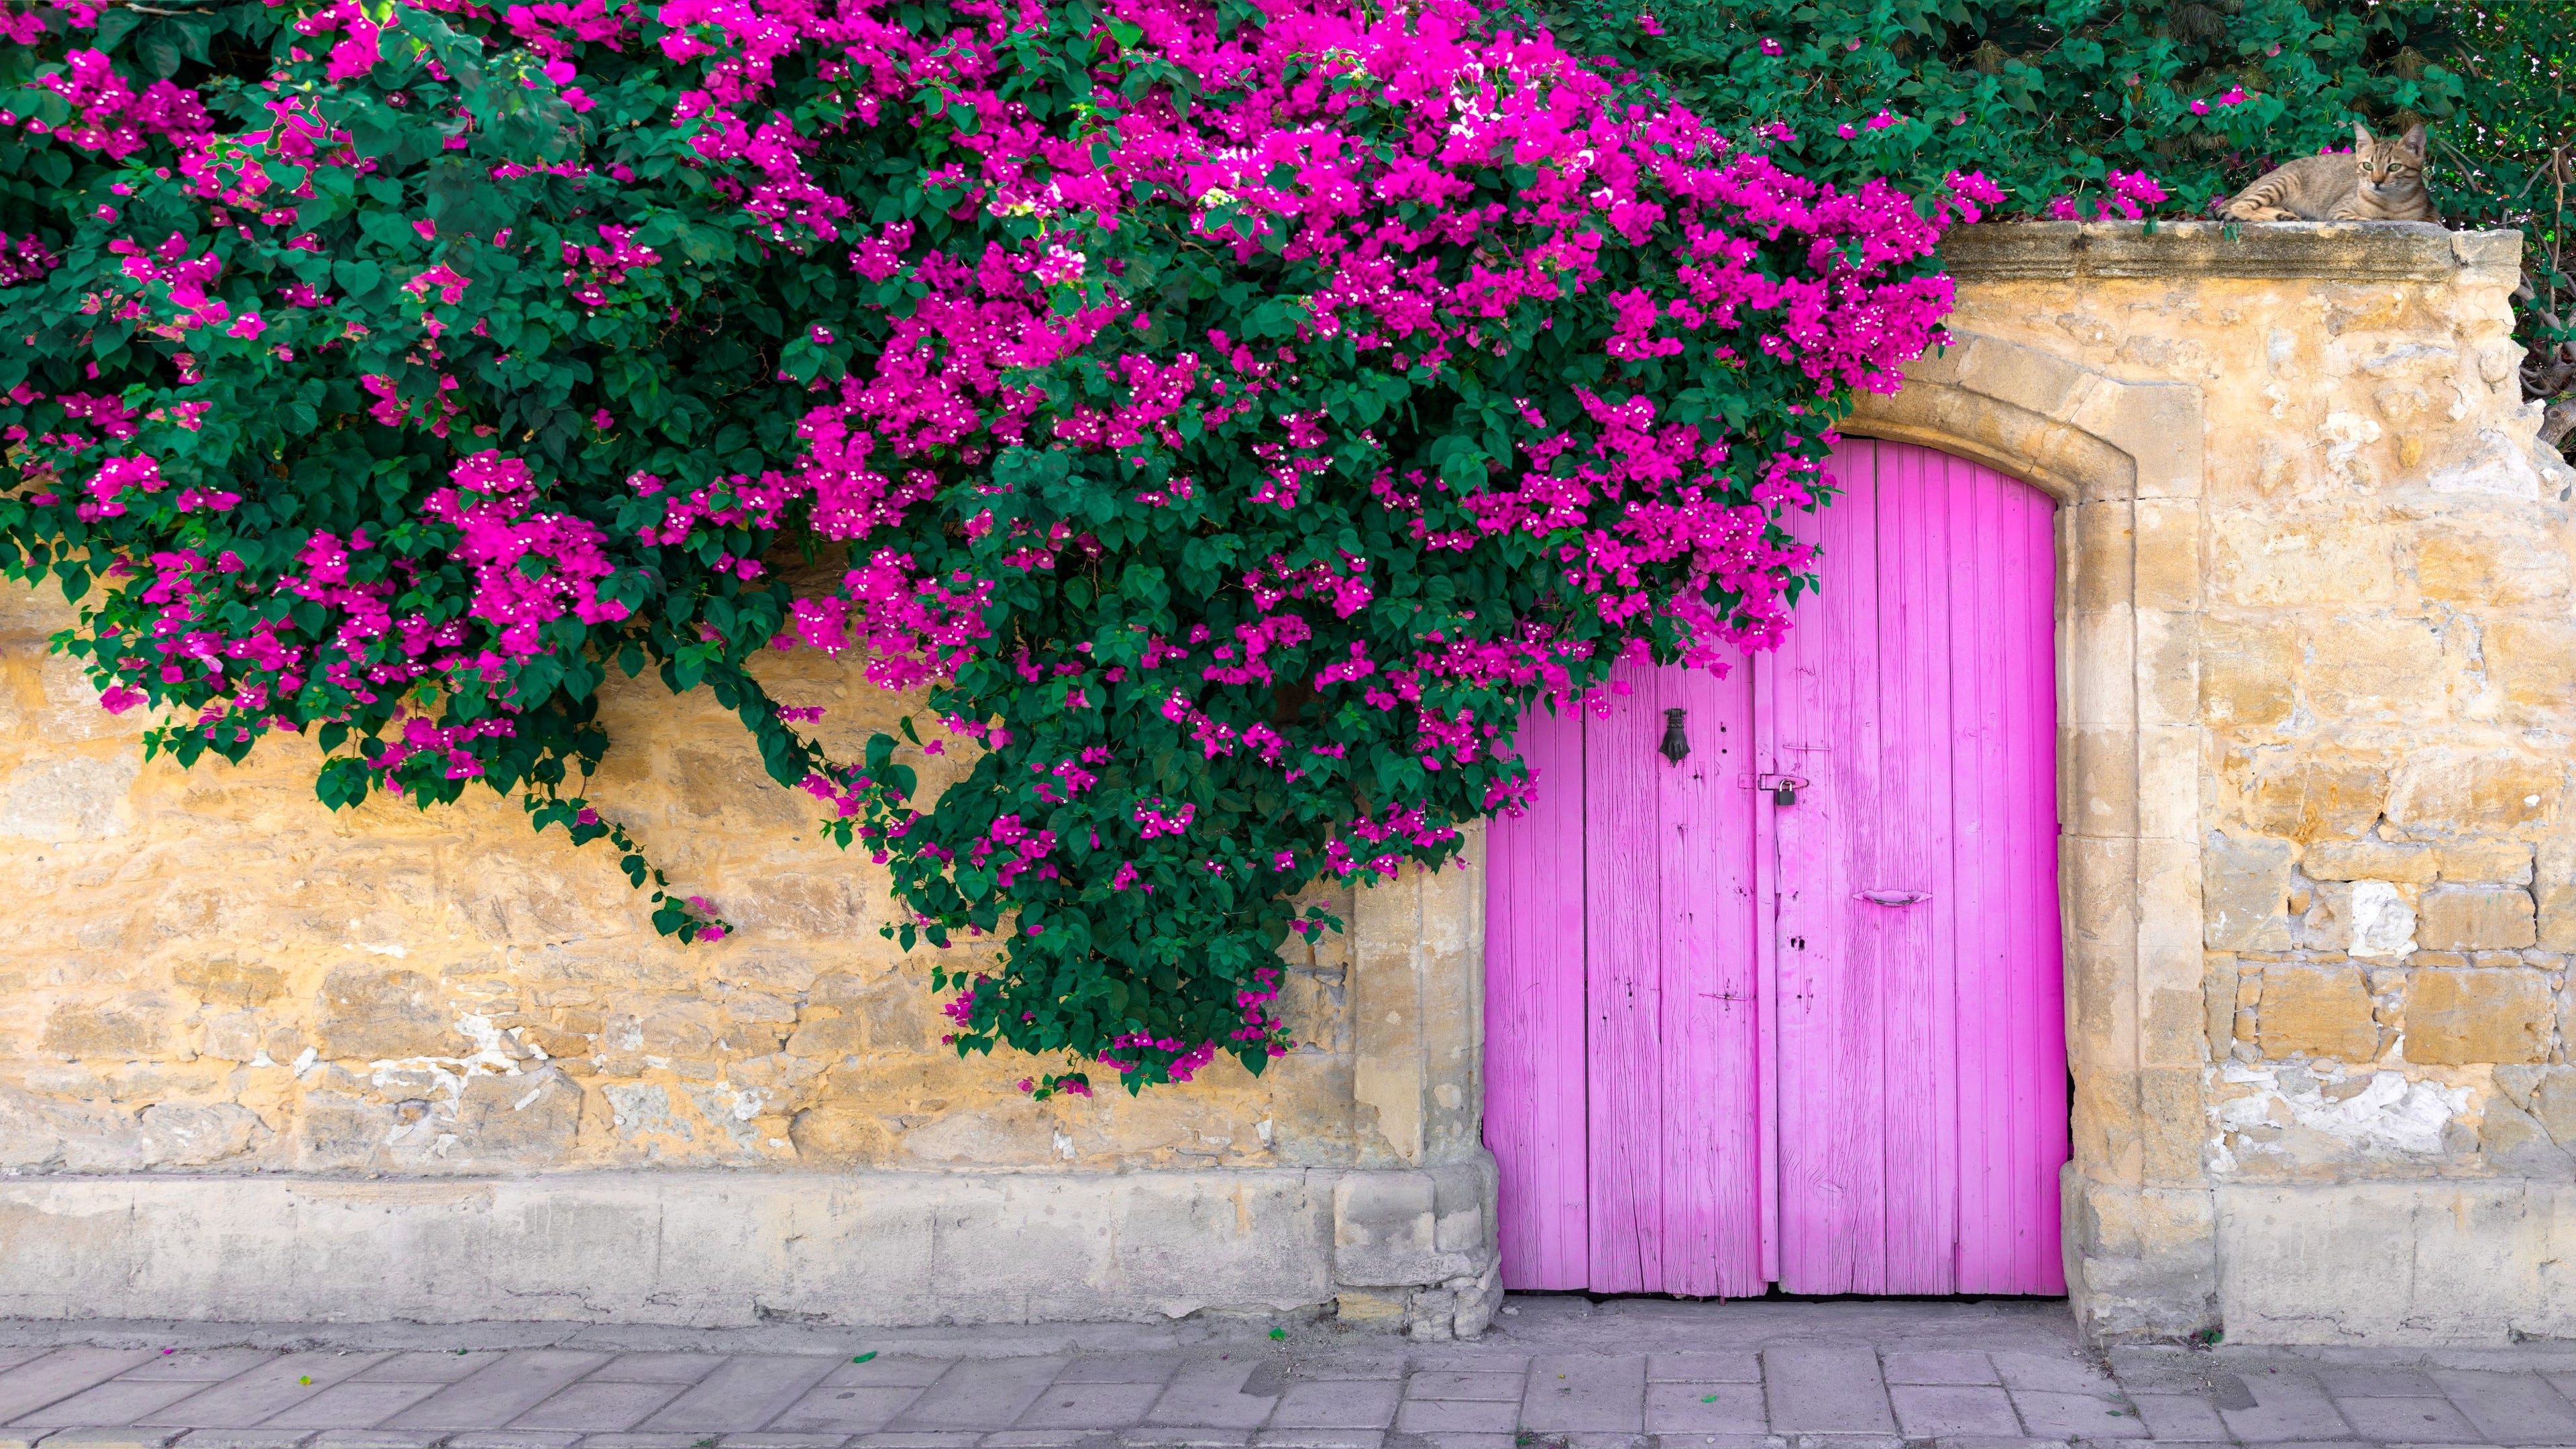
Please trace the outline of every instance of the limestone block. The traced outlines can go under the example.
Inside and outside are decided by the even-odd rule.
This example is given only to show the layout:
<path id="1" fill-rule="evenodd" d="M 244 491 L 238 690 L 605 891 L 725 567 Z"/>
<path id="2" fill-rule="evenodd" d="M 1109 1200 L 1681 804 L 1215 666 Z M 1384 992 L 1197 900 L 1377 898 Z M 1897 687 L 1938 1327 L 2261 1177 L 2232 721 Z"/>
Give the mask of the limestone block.
<path id="1" fill-rule="evenodd" d="M 2536 940 L 2534 899 L 2529 891 L 2513 886 L 2442 886 L 2426 890 L 2421 897 L 2419 938 L 2424 948 L 2438 950 L 2507 950 L 2533 946 Z"/>
<path id="2" fill-rule="evenodd" d="M 2390 528 L 2339 514 L 2285 517 L 2266 512 L 2216 514 L 2212 521 L 2213 567 L 2207 594 L 2212 605 L 2337 605 L 2386 603 L 2397 597 L 2396 535 Z M 2377 424 L 2355 418 L 2375 433 Z"/>
<path id="3" fill-rule="evenodd" d="M 2197 736 L 2204 723 L 2201 690 L 2201 615 L 2193 611 L 2135 610 L 2136 716 L 2140 725 L 2150 730 L 2166 726 L 2173 734 Z"/>
<path id="4" fill-rule="evenodd" d="M 405 969 L 388 970 L 372 965 L 350 965 L 332 969 L 325 978 L 318 1007 L 319 1049 L 325 1059 L 377 1060 L 454 1054 L 462 1041 L 452 1031 L 451 1018 L 440 1008 L 438 984 L 423 972 Z"/>
<path id="5" fill-rule="evenodd" d="M 2366 1062 L 2377 1058 L 2379 1038 L 2370 996 L 2360 971 L 2348 966 L 2277 965 L 2264 968 L 2257 1017 L 2259 1043 L 2264 1057 L 2275 1060 L 2298 1056 L 2321 1057 L 2350 1062 Z"/>
<path id="6" fill-rule="evenodd" d="M 2210 1061 L 2228 1058 L 2234 1039 L 2234 1025 L 2239 994 L 2246 987 L 2236 956 L 2212 951 L 2205 959 L 2203 994 L 2204 1031 Z"/>
<path id="7" fill-rule="evenodd" d="M 36 760 L 0 778 L 0 836 L 14 836 L 47 843 L 102 839 L 124 834 L 130 827 L 132 813 L 128 798 L 141 769 L 138 752 L 126 750 L 101 758 L 64 754 Z"/>
<path id="8" fill-rule="evenodd" d="M 2576 1304 L 2563 1263 L 2576 1234 L 2576 1187 L 2509 1177 L 2479 1180 L 2223 1184 L 2218 1188 L 2219 1258 L 2230 1266 L 2220 1285 L 2228 1343 L 2512 1348 L 2576 1335 Z"/>
<path id="9" fill-rule="evenodd" d="M 2201 1155 L 2207 1137 L 2202 1087 L 2203 1069 L 2196 1065 L 2189 1067 L 2158 1067 L 2139 1073 L 2139 1115 L 2141 1120 L 2142 1176 L 2149 1185 L 2171 1186 L 2195 1183 L 2203 1178 Z"/>
<path id="10" fill-rule="evenodd" d="M 2323 881 L 2350 881 L 2373 879 L 2395 883 L 2429 884 L 2439 876 L 2439 860 L 2434 850 L 2423 845 L 2394 843 L 2366 837 L 2358 840 L 2321 842 L 2308 846 L 2300 856 L 2300 870 L 2311 879 Z"/>
<path id="11" fill-rule="evenodd" d="M 2436 747 L 2412 750 L 2397 771 L 2386 796 L 2385 811 L 2389 820 L 2405 830 L 2471 836 L 2509 833 L 2541 821 L 2567 781 L 2564 752 L 2476 751 Z"/>
<path id="12" fill-rule="evenodd" d="M 2066 1229 L 2069 1288 L 2079 1327 L 2088 1339 L 2177 1338 L 2214 1326 L 2218 1268 L 2214 1250 L 2211 1195 L 2207 1188 L 2129 1188 L 2083 1177 L 2070 1165 L 2060 1176 L 2067 1217 Z"/>
<path id="13" fill-rule="evenodd" d="M 266 1012 L 248 1008 L 204 1014 L 200 1020 L 201 1034 L 198 1050 L 203 1057 L 251 1064 L 265 1051 L 273 1064 L 291 1060 L 299 1050 L 300 1040 L 291 1029 L 275 1021 Z"/>
<path id="14" fill-rule="evenodd" d="M 2558 1066 L 2543 1069 L 2528 1095 L 2526 1109 L 2560 1146 L 2576 1149 L 2576 1067 Z M 2500 1081 L 2508 1069 L 2500 1067 L 2498 1073 Z"/>
<path id="15" fill-rule="evenodd" d="M 2444 706 L 2445 674 L 2442 649 L 2429 619 L 2341 616 L 2312 633 L 2310 662 L 2302 676 L 2311 707 L 2321 717 L 2342 722 L 2381 721 L 2429 724 Z"/>
<path id="16" fill-rule="evenodd" d="M 1137 1173 L 674 1171 L 503 1174 L 439 1181 L 313 1182 L 280 1174 L 178 1174 L 0 1179 L 0 1314 L 138 1319 L 186 1305 L 202 1319 L 326 1319 L 356 1303 L 381 1319 L 473 1323 L 504 1307 L 524 1319 L 713 1327 L 783 1322 L 859 1324 L 1140 1322 L 1162 1324 L 1208 1308 L 1284 1312 L 1331 1302 L 1329 1173 L 1187 1168 Z"/>
<path id="17" fill-rule="evenodd" d="M 459 1140 L 455 1157 L 460 1167 L 536 1166 L 564 1160 L 570 1155 L 580 1124 L 585 1097 L 580 1088 L 554 1069 L 535 1072 L 477 1075 L 466 1082 L 457 1104 L 456 1129 Z"/>
<path id="18" fill-rule="evenodd" d="M 1437 1220 L 1434 1244 L 1443 1253 L 1476 1254 L 1490 1250 L 1494 1238 L 1490 1215 L 1498 1182 L 1498 1171 L 1491 1153 L 1479 1148 L 1471 1160 L 1450 1162 L 1428 1170 L 1434 1182 Z"/>
<path id="19" fill-rule="evenodd" d="M 2569 594 L 2571 561 L 2567 552 L 2544 532 L 2453 527 L 2427 528 L 2412 541 L 2415 575 L 2424 596 L 2480 610 L 2561 600 Z"/>
<path id="20" fill-rule="evenodd" d="M 1357 1289 L 1344 1289 L 1335 1296 L 1336 1320 L 1340 1324 L 1362 1332 L 1392 1333 L 1404 1331 L 1408 1323 L 1411 1294 L 1405 1291 L 1390 1293 L 1373 1292 Z"/>
<path id="21" fill-rule="evenodd" d="M 2415 970 L 2410 972 L 2404 1001 L 2404 1054 L 2406 1061 L 2425 1064 L 2534 1063 L 2545 1061 L 2552 1031 L 2552 998 L 2547 977 L 2531 970 Z"/>
<path id="22" fill-rule="evenodd" d="M 143 1166 L 202 1166 L 243 1153 L 270 1133 L 258 1114 L 236 1103 L 189 1104 L 164 1102 L 147 1107 L 140 1115 Z"/>
<path id="23" fill-rule="evenodd" d="M 860 1019 L 842 1016 L 837 1008 L 813 1008 L 800 1020 L 783 1049 L 792 1056 L 812 1058 L 830 1058 L 857 1053 L 865 1049 L 866 1042 Z"/>
<path id="24" fill-rule="evenodd" d="M 2251 624 L 2247 621 L 2225 621 L 2213 618 L 2200 620 L 2200 718 L 2214 727 L 2234 727 L 2238 730 L 2272 730 L 2290 721 L 2290 712 L 2298 708 L 2298 635 L 2274 624 Z"/>
<path id="25" fill-rule="evenodd" d="M 2070 828 L 2090 836 L 2130 837 L 2138 834 L 2139 788 L 2137 733 L 2128 729 L 2087 729 L 2061 732 L 2061 737 L 2073 746 L 2066 756 L 2065 784 L 2071 808 Z"/>
<path id="26" fill-rule="evenodd" d="M 2192 611 L 2200 607 L 2202 592 L 2202 510 L 2197 498 L 2143 499 L 2134 507 L 2135 547 L 2134 602 L 2141 610 Z"/>
<path id="27" fill-rule="evenodd" d="M 2538 917 L 2537 944 L 2544 949 L 2563 952 L 2576 951 L 2576 838 L 2561 836 L 2542 842 L 2537 849 L 2535 893 Z"/>
<path id="28" fill-rule="evenodd" d="M 2504 1099 L 2491 1099 L 2486 1103 L 2479 1133 L 2479 1150 L 2494 1171 L 2546 1181 L 2576 1181 L 2576 1159 L 2560 1148 L 2533 1117 Z"/>
<path id="29" fill-rule="evenodd" d="M 869 1166 L 886 1163 L 896 1156 L 897 1130 L 891 1113 L 881 1106 L 848 1098 L 832 1098 L 794 1114 L 788 1134 L 800 1160 L 819 1165 Z"/>
<path id="30" fill-rule="evenodd" d="M 1460 1340 L 1473 1339 L 1483 1333 L 1502 1304 L 1504 1291 L 1500 1276 L 1500 1265 L 1498 1257 L 1496 1262 L 1473 1280 L 1455 1280 L 1447 1286 L 1456 1296 L 1456 1305 L 1451 1334 Z"/>
<path id="31" fill-rule="evenodd" d="M 287 988 L 284 974 L 274 966 L 238 961 L 226 955 L 177 963 L 172 970 L 176 984 L 209 1005 L 256 1006 L 275 1001 L 285 995 Z"/>
<path id="32" fill-rule="evenodd" d="M 2485 627 L 2480 650 L 2490 683 L 2521 716 L 2563 720 L 2576 706 L 2576 671 L 2568 662 L 2576 659 L 2576 625 L 2561 620 L 2497 619 Z"/>
<path id="33" fill-rule="evenodd" d="M 2441 877 L 2446 881 L 2530 885 L 2533 879 L 2533 849 L 2520 841 L 2472 841 L 2442 846 L 2439 852 Z"/>
<path id="34" fill-rule="evenodd" d="M 67 1057 L 129 1060 L 154 1058 L 168 1039 L 173 1017 L 170 1002 L 154 994 L 141 994 L 102 1001 L 69 1001 L 56 1006 L 47 1017 L 42 1039 L 44 1049 Z"/>
<path id="35" fill-rule="evenodd" d="M 1433 1171 L 1379 1170 L 1346 1174 L 1336 1183 L 1334 1197 L 1334 1274 L 1337 1283 L 1369 1288 L 1432 1284 L 1482 1271 L 1487 1238 L 1481 1230 L 1452 1237 L 1468 1241 L 1463 1251 L 1440 1250 L 1439 1183 Z"/>
<path id="36" fill-rule="evenodd" d="M 2305 841 L 2358 836 L 2374 824 L 2382 812 L 2388 797 L 2389 773 L 2383 762 L 2371 757 L 2303 755 L 2259 762 L 2246 788 L 2242 824 L 2255 833 Z"/>
<path id="37" fill-rule="evenodd" d="M 2212 950 L 2280 951 L 2289 949 L 2290 939 L 2285 905 L 2296 848 L 2289 842 L 2212 832 L 2204 843 L 2202 882 L 2206 946 Z"/>
<path id="38" fill-rule="evenodd" d="M 59 1099 L 0 1086 L 0 1167 L 12 1170 L 61 1170 L 79 1173 L 126 1172 L 144 1165 L 142 1130 L 132 1117 L 105 1106 Z"/>
<path id="39" fill-rule="evenodd" d="M 387 1137 L 398 1124 L 392 1107 L 342 1092 L 315 1090 L 304 1092 L 298 1102 L 292 1144 L 293 1162 L 300 1171 L 315 1172 L 362 1170 L 374 1165 Z"/>

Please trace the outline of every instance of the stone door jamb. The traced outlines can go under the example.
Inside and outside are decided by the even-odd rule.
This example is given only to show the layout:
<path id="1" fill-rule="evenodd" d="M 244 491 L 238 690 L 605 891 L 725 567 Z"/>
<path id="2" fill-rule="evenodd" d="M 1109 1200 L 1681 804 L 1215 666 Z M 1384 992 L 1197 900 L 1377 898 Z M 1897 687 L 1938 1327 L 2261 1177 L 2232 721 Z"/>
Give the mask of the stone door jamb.
<path id="1" fill-rule="evenodd" d="M 2215 1321 L 2215 1218 L 2195 1125 L 2202 1121 L 2202 1060 L 2159 1060 L 2148 1043 L 2197 1035 L 2140 1031 L 2142 1017 L 2159 1011 L 2200 1010 L 2203 969 L 2199 808 L 2202 751 L 2196 672 L 2204 447 L 2201 393 L 2189 384 L 2121 381 L 2030 345 L 1956 331 L 1952 345 L 1911 365 L 1900 393 L 1863 396 L 1842 433 L 1931 446 L 2029 481 L 2057 499 L 2060 882 L 2073 1113 L 2072 1158 L 2063 1175 L 2066 1273 L 2079 1324 L 2088 1338 L 2180 1335 Z"/>

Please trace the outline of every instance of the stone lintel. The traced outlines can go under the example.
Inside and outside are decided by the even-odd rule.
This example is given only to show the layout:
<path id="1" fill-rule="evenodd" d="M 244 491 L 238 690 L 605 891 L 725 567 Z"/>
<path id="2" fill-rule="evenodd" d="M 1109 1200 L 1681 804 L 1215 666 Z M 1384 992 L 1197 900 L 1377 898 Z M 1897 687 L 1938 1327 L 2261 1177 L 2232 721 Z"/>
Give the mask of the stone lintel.
<path id="1" fill-rule="evenodd" d="M 2509 281 L 2518 265 L 2521 237 L 2517 231 L 2455 232 L 2424 223 L 2232 223 L 2187 221 L 2150 224 L 2142 222 L 2006 222 L 1957 227 L 1944 234 L 1938 251 L 1945 270 L 1961 282 L 2182 277 L 2455 282 L 2466 272 L 2492 272 Z"/>

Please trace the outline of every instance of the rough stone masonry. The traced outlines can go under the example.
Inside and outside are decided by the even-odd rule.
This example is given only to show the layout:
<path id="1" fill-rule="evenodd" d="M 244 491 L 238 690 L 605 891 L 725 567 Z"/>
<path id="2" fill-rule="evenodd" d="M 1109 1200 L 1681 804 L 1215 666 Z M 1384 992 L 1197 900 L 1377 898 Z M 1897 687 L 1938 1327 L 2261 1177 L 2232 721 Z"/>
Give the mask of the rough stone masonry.
<path id="1" fill-rule="evenodd" d="M 817 840 L 808 802 L 766 782 L 738 725 L 708 703 L 613 690 L 604 711 L 622 744 L 598 788 L 675 877 L 742 925 L 714 948 L 659 941 L 609 855 L 530 834 L 514 806 L 482 799 L 424 814 L 380 801 L 335 817 L 312 799 L 309 753 L 274 741 L 244 767 L 142 761 L 136 719 L 106 716 L 74 666 L 43 651 L 66 609 L 18 591 L 0 600 L 0 851 L 22 906 L 0 973 L 0 1313 L 68 1317 L 903 1323 L 1143 1318 L 1205 1310 L 1308 1311 L 1435 1337 L 1478 1332 L 1497 1296 L 1492 1163 L 1480 1145 L 1482 881 L 1471 868 L 1334 901 L 1353 931 L 1294 953 L 1286 1007 L 1303 1044 L 1258 1081 L 1224 1062 L 1187 1088 L 1032 1104 L 1015 1089 L 1026 1063 L 944 1051 L 920 953 L 881 940 L 882 872 Z M 2576 644 L 2569 473 L 2533 447 L 2508 335 L 2516 237 L 2410 228 L 2048 225 L 1955 233 L 1956 342 L 1850 425 L 1976 457 L 2059 497 L 2062 866 L 2076 1119 L 2066 1246 L 2079 1318 L 2098 1337 L 2225 1331 L 2231 1341 L 2485 1341 L 2576 1334 L 2576 987 L 2576 832 L 2569 825 Z M 788 704 L 824 706 L 845 744 L 889 723 L 906 703 L 803 651 L 767 671 Z"/>
<path id="2" fill-rule="evenodd" d="M 2067 1234 L 2077 1311 L 2096 1335 L 2224 1333 L 2230 1341 L 2425 1342 L 2576 1334 L 2576 1288 L 2559 1265 L 2576 1226 L 2576 1087 L 2567 953 L 2576 949 L 2576 837 L 2568 822 L 2576 689 L 2569 470 L 2531 442 L 2539 410 L 2520 401 L 2507 298 L 2517 279 L 2517 237 L 2410 226 L 2184 227 L 1979 228 L 1951 250 L 1964 286 L 1950 355 L 1926 359 L 1905 394 L 1866 406 L 1856 428 L 1966 451 L 2060 494 L 2061 825 L 2075 1122 Z"/>

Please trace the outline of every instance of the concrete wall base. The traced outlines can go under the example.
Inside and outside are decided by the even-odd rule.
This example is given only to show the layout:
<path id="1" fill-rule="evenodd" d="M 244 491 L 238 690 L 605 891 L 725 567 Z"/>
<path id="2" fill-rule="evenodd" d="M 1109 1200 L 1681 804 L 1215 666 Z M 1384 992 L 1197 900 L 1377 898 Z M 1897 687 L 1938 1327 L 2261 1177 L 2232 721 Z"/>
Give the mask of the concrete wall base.
<path id="1" fill-rule="evenodd" d="M 594 1172 L 443 1181 L 153 1175 L 27 1178 L 0 1184 L 0 1315 L 50 1318 L 461 1322 L 492 1318 L 720 1327 L 779 1321 L 869 1325 L 1151 1320 L 1208 1311 L 1344 1310 L 1370 1326 L 1434 1339 L 1481 1331 L 1498 1301 L 1491 1158 L 1427 1170 L 1226 1170 L 1100 1174 L 929 1172 Z"/>
<path id="2" fill-rule="evenodd" d="M 2576 1338 L 2576 1184 L 2506 1178 L 2329 1184 L 2223 1184 L 2216 1191 L 2221 1306 L 2230 1343 L 2415 1345 L 2503 1344 Z"/>

